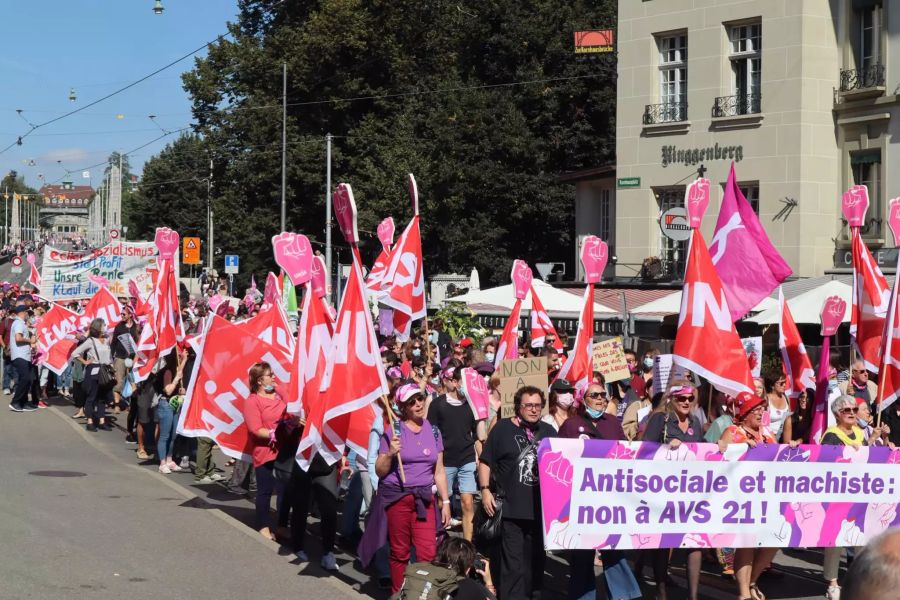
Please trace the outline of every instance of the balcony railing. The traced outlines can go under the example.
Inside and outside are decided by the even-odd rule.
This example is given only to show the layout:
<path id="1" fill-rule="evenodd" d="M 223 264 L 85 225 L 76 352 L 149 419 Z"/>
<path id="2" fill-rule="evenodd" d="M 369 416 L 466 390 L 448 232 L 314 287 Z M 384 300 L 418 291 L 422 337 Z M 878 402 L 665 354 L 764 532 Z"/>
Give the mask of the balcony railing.
<path id="1" fill-rule="evenodd" d="M 840 91 L 845 92 L 857 90 L 863 90 L 878 87 L 883 87 L 885 84 L 885 67 L 881 64 L 873 64 L 862 69 L 851 69 L 841 70 L 840 75 Z"/>
<path id="2" fill-rule="evenodd" d="M 745 94 L 740 95 L 721 97 L 716 97 L 712 110 L 712 118 L 729 117 L 757 114 L 761 112 L 761 94 Z"/>
<path id="3" fill-rule="evenodd" d="M 643 125 L 684 122 L 687 118 L 687 109 L 688 107 L 686 102 L 680 102 L 676 103 L 669 103 L 650 105 L 646 105 L 643 117 Z"/>

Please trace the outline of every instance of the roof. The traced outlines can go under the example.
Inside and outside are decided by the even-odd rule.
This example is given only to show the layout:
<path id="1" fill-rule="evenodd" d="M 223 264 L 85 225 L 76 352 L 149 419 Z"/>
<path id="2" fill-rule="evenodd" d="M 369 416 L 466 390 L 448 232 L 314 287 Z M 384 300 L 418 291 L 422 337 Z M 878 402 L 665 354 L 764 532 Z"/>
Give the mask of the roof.
<path id="1" fill-rule="evenodd" d="M 477 313 L 499 313 L 508 314 L 515 302 L 515 295 L 512 284 L 474 291 L 447 299 L 451 302 L 464 302 L 471 309 Z M 548 314 L 554 315 L 561 314 L 580 314 L 583 304 L 584 288 L 572 290 L 554 287 L 540 279 L 534 278 L 532 284 Z M 607 314 L 615 312 L 604 303 L 597 302 L 595 297 L 594 310 L 596 314 Z M 531 292 L 523 300 L 521 308 L 528 311 L 531 307 Z"/>
<path id="2" fill-rule="evenodd" d="M 89 185 L 75 185 L 68 189 L 61 185 L 45 185 L 38 190 L 44 198 L 52 198 L 57 197 L 59 198 L 89 200 L 95 195 L 95 190 Z"/>

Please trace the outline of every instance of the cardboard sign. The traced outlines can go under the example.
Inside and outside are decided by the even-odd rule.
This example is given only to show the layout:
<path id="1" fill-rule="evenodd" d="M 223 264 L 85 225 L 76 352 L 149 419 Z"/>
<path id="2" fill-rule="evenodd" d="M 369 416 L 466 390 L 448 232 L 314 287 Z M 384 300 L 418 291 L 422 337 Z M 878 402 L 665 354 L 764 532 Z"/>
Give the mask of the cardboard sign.
<path id="1" fill-rule="evenodd" d="M 621 337 L 616 337 L 609 340 L 594 343 L 593 348 L 593 367 L 595 371 L 599 371 L 604 377 L 607 382 L 619 381 L 625 379 L 629 379 L 631 376 L 624 353 Z"/>
<path id="2" fill-rule="evenodd" d="M 548 389 L 548 382 L 547 361 L 546 357 L 530 357 L 525 359 L 505 360 L 500 363 L 498 373 L 500 378 L 501 410 L 500 418 L 506 418 L 514 416 L 514 395 L 522 386 L 534 386 L 540 388 L 546 393 Z"/>
<path id="3" fill-rule="evenodd" d="M 201 264 L 200 253 L 200 237 L 185 237 L 183 240 L 183 245 L 182 252 L 184 264 L 193 265 L 197 265 Z"/>
<path id="4" fill-rule="evenodd" d="M 670 354 L 661 354 L 654 357 L 652 395 L 667 390 L 669 379 L 679 379 L 685 377 L 685 371 L 683 368 L 673 364 L 673 356 Z"/>

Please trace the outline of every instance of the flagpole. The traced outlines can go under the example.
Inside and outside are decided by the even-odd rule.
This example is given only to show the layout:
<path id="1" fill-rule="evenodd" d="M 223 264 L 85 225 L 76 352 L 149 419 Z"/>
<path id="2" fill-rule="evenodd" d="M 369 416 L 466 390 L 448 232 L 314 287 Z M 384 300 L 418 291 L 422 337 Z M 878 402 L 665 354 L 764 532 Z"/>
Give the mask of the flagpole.
<path id="1" fill-rule="evenodd" d="M 884 334 L 884 342 L 879 373 L 878 387 L 876 397 L 877 414 L 876 419 L 876 428 L 881 426 L 882 405 L 884 398 L 884 383 L 886 378 L 888 367 L 887 361 L 892 360 L 892 341 L 893 331 L 896 325 L 895 320 L 898 286 L 898 282 L 895 280 L 888 308 L 889 312 L 886 322 L 886 326 Z M 898 253 L 897 265 L 895 273 L 900 274 L 900 253 Z"/>

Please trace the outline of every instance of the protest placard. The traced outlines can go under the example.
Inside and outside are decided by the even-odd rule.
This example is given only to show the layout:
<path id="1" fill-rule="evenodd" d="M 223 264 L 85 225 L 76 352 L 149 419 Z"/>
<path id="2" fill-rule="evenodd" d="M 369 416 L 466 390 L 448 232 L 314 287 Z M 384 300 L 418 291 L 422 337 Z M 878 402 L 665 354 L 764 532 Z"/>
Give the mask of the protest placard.
<path id="1" fill-rule="evenodd" d="M 676 449 L 653 443 L 558 439 L 545 439 L 538 450 L 545 547 L 549 550 L 598 548 L 607 545 L 620 549 L 644 549 L 690 547 L 808 547 L 859 546 L 898 522 L 896 494 L 900 480 L 900 452 L 883 447 L 801 446 L 762 444 L 750 449 L 745 445 L 733 445 L 724 456 L 715 444 L 683 444 Z"/>
<path id="2" fill-rule="evenodd" d="M 547 357 L 529 357 L 529 358 L 501 361 L 499 370 L 500 384 L 499 389 L 501 396 L 501 419 L 514 416 L 513 402 L 516 391 L 522 387 L 528 385 L 538 387 L 546 393 L 548 389 Z"/>
<path id="3" fill-rule="evenodd" d="M 747 354 L 749 366 L 753 377 L 760 377 L 761 373 L 763 350 L 762 336 L 753 337 L 742 338 L 741 341 Z"/>
<path id="4" fill-rule="evenodd" d="M 631 376 L 624 353 L 624 349 L 621 337 L 616 337 L 611 339 L 599 342 L 593 343 L 593 370 L 601 372 L 607 382 L 612 382 L 630 378 Z"/>
<path id="5" fill-rule="evenodd" d="M 660 354 L 655 357 L 654 361 L 652 382 L 652 394 L 666 391 L 670 379 L 684 377 L 686 370 L 679 366 L 673 364 L 673 356 L 670 354 Z"/>
<path id="6" fill-rule="evenodd" d="M 68 251 L 45 245 L 41 273 L 41 295 L 51 300 L 56 301 L 90 298 L 101 287 L 90 277 L 107 279 L 109 289 L 115 296 L 129 296 L 128 281 L 134 279 L 140 292 L 146 295 L 154 288 L 150 270 L 155 270 L 158 251 L 154 242 L 126 242 L 116 241 L 96 250 L 85 252 Z M 176 263 L 176 275 L 179 270 Z"/>

